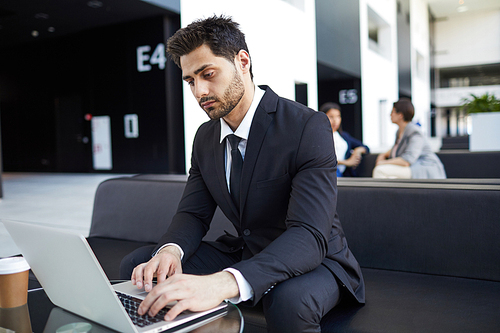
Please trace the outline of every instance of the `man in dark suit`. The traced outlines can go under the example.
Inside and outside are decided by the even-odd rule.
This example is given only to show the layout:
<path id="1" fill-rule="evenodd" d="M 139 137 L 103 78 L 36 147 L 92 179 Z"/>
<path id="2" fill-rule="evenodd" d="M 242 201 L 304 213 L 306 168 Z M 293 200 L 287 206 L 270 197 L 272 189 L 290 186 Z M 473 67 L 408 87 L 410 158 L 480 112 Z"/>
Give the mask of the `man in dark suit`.
<path id="1" fill-rule="evenodd" d="M 252 80 L 250 57 L 243 34 L 230 18 L 216 16 L 196 22 L 178 31 L 168 40 L 167 51 L 181 69 L 183 77 L 201 107 L 212 120 L 200 126 L 194 141 L 189 178 L 177 211 L 167 232 L 161 239 L 150 260 L 135 267 L 131 277 L 133 284 L 151 291 L 139 308 L 139 312 L 154 315 L 170 301 L 179 301 L 166 315 L 167 321 L 186 309 L 196 311 L 208 309 L 224 301 L 262 303 L 269 331 L 276 332 L 320 332 L 320 319 L 340 301 L 341 295 L 364 303 L 364 283 L 358 263 L 349 249 L 336 210 L 336 160 L 330 124 L 326 116 L 295 102 L 281 98 L 268 87 L 255 87 Z M 238 236 L 224 235 L 215 242 L 202 242 L 217 205 L 237 228 Z M 153 276 L 157 277 L 158 285 L 151 289 Z"/>

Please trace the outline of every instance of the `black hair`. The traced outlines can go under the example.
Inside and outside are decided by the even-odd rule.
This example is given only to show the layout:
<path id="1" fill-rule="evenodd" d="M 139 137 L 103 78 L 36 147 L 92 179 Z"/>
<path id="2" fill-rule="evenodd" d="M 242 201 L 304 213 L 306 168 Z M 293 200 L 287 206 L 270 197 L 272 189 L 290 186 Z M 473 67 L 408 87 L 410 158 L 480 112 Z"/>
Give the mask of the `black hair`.
<path id="1" fill-rule="evenodd" d="M 339 104 L 332 102 L 327 102 L 323 104 L 322 104 L 319 110 L 320 111 L 326 113 L 331 109 L 336 109 L 340 111 L 341 111 L 341 108 Z"/>
<path id="2" fill-rule="evenodd" d="M 243 32 L 239 29 L 239 24 L 233 21 L 232 18 L 223 15 L 219 16 L 214 16 L 201 20 L 196 20 L 184 28 L 179 29 L 174 35 L 167 40 L 167 52 L 172 60 L 180 67 L 180 57 L 188 54 L 203 45 L 207 45 L 215 56 L 223 57 L 233 63 L 236 55 L 242 50 L 246 51 L 250 55 Z M 253 78 L 252 67 L 250 64 L 250 72 L 251 78 Z"/>
<path id="3" fill-rule="evenodd" d="M 403 116 L 404 121 L 409 122 L 413 119 L 414 115 L 414 107 L 410 99 L 408 98 L 400 98 L 398 101 L 393 103 L 393 107 L 396 112 L 404 115 Z"/>

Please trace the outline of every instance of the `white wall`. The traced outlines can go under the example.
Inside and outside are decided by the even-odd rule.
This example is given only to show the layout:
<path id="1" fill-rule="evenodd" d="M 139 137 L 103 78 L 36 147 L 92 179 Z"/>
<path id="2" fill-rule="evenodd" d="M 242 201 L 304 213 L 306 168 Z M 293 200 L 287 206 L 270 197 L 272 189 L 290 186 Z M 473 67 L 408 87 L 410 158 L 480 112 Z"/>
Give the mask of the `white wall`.
<path id="1" fill-rule="evenodd" d="M 447 20 L 435 22 L 436 51 L 435 64 L 437 68 L 465 66 L 484 64 L 496 63 L 500 62 L 500 10 L 496 9 L 487 11 L 465 12 L 458 15 L 450 16 Z"/>
<path id="2" fill-rule="evenodd" d="M 380 152 L 388 150 L 394 143 L 395 134 L 398 127 L 390 122 L 390 113 L 392 109 L 392 103 L 398 100 L 398 74 L 397 41 L 397 16 L 395 0 L 360 0 L 360 32 L 361 54 L 362 100 L 363 142 L 370 147 L 371 152 Z M 390 47 L 389 57 L 385 57 L 371 50 L 369 46 L 368 29 L 368 6 L 389 25 Z"/>
<path id="3" fill-rule="evenodd" d="M 457 107 L 463 104 L 462 98 L 471 98 L 470 94 L 475 94 L 473 95 L 480 96 L 486 94 L 486 93 L 491 94 L 496 96 L 500 96 L 500 85 L 489 85 L 487 86 L 479 86 L 463 87 L 443 88 L 435 89 L 435 101 L 436 107 Z"/>
<path id="4" fill-rule="evenodd" d="M 420 123 L 424 133 L 430 133 L 430 106 L 431 102 L 430 85 L 430 62 L 429 27 L 429 20 L 428 9 L 426 0 L 410 0 L 410 25 L 411 47 L 411 59 L 412 67 L 411 72 L 412 98 L 412 102 L 415 108 L 415 115 L 413 121 Z"/>
<path id="5" fill-rule="evenodd" d="M 245 35 L 252 61 L 254 81 L 257 85 L 265 84 L 270 86 L 278 95 L 295 100 L 295 83 L 308 83 L 308 103 L 310 108 L 317 109 L 317 78 L 316 55 L 315 4 L 315 0 L 304 0 L 303 10 L 281 0 L 254 0 L 250 2 L 239 0 L 181 0 L 181 25 L 184 27 L 196 19 L 206 18 L 215 14 L 223 14 L 231 16 L 240 26 Z M 204 122 L 208 120 L 208 116 L 197 104 L 188 87 L 184 85 L 184 112 L 186 155 L 186 170 L 189 170 L 192 144 L 197 128 Z"/>

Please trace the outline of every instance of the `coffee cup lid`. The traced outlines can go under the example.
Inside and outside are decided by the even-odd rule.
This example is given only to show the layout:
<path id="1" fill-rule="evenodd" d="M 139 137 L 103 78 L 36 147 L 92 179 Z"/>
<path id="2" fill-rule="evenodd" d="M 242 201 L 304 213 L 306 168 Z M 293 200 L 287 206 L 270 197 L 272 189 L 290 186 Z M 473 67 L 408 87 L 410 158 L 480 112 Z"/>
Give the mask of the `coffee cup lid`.
<path id="1" fill-rule="evenodd" d="M 30 267 L 26 261 L 23 257 L 12 257 L 8 258 L 0 259 L 0 275 L 12 274 L 22 272 L 30 269 Z"/>

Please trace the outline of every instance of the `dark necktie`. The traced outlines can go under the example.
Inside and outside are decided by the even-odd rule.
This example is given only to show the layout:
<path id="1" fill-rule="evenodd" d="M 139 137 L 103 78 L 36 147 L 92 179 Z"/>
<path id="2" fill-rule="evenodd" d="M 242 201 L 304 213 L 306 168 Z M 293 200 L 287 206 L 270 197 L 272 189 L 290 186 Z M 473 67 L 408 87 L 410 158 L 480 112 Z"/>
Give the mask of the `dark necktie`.
<path id="1" fill-rule="evenodd" d="M 241 138 L 233 134 L 227 135 L 227 137 L 231 146 L 231 157 L 232 159 L 230 175 L 230 194 L 239 212 L 240 206 L 240 187 L 241 177 L 243 162 L 242 156 L 238 148 L 239 143 L 241 140 Z"/>

